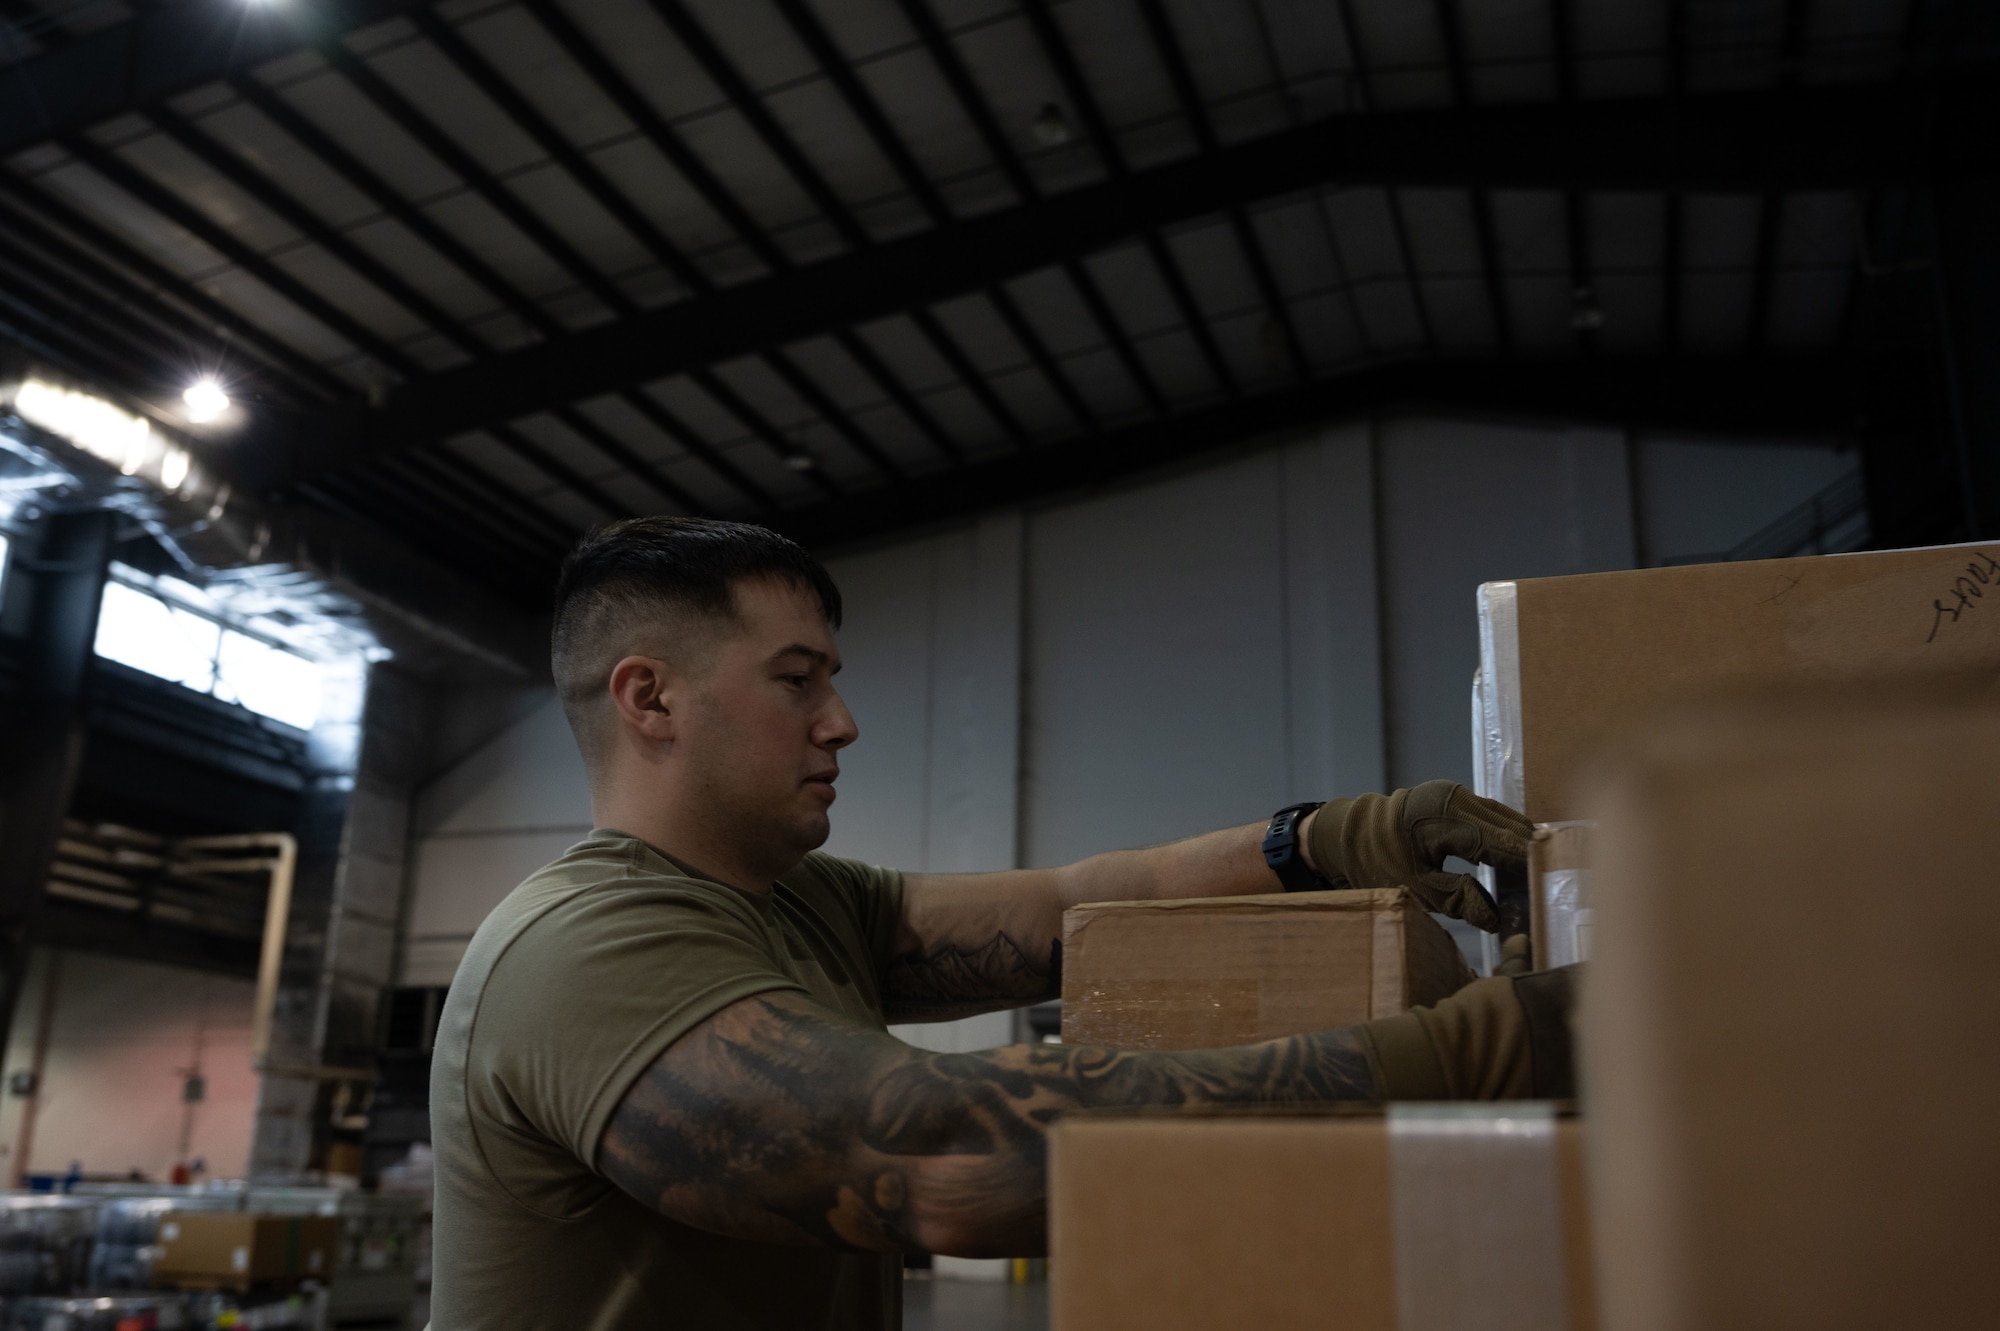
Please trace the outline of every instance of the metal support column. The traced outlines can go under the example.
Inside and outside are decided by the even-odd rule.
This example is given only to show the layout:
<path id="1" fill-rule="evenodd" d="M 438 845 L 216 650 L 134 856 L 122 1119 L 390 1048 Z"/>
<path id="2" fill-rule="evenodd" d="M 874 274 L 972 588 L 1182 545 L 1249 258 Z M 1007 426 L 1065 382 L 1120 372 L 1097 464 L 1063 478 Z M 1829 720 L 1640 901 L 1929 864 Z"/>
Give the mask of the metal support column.
<path id="1" fill-rule="evenodd" d="M 4 621 L 22 633 L 20 689 L 0 726 L 0 875 L 0 1062 L 28 956 L 31 928 L 44 893 L 46 875 L 75 786 L 84 744 L 83 696 L 118 516 L 108 511 L 54 514 L 35 523 L 7 579 Z"/>

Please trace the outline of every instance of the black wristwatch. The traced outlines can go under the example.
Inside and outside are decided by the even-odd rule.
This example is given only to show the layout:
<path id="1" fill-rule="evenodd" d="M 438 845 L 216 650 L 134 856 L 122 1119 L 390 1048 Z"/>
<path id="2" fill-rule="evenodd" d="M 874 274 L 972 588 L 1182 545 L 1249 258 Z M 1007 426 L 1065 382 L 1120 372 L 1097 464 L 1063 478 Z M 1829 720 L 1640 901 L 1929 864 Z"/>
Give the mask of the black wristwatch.
<path id="1" fill-rule="evenodd" d="M 1308 802 L 1285 807 L 1272 816 L 1262 843 L 1262 852 L 1286 892 L 1331 890 L 1332 884 L 1309 866 L 1300 850 L 1298 828 L 1306 816 L 1321 807 L 1321 802 Z"/>

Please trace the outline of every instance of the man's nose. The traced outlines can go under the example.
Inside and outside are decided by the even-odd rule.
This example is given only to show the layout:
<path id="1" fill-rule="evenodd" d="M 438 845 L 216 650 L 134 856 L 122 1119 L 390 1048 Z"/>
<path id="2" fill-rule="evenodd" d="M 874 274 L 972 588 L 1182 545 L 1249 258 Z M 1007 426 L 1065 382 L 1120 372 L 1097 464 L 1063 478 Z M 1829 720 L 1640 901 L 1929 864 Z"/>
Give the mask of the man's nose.
<path id="1" fill-rule="evenodd" d="M 851 744 L 858 738 L 858 726 L 843 699 L 835 693 L 828 711 L 816 729 L 815 742 L 821 747 L 829 749 L 839 749 Z"/>

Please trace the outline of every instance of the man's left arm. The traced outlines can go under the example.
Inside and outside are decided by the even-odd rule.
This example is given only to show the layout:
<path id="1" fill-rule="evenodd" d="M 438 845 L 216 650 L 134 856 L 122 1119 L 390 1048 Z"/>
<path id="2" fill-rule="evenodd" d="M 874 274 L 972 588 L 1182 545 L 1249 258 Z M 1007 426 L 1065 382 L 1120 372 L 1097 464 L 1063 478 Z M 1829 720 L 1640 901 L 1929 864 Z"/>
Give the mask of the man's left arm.
<path id="1" fill-rule="evenodd" d="M 1160 846 L 1105 853 L 1063 867 L 966 875 L 907 874 L 894 948 L 884 979 L 885 1008 L 891 1022 L 936 1021 L 1049 1001 L 1061 995 L 1061 916 L 1071 906 L 1092 902 L 1248 895 L 1282 890 L 1261 849 L 1266 823 L 1255 823 Z M 1483 863 L 1520 863 L 1533 827 L 1523 815 L 1447 781 L 1434 781 L 1406 790 L 1333 801 L 1311 814 L 1298 831 L 1306 862 L 1333 887 L 1408 887 L 1428 906 L 1493 931 L 1498 916 L 1476 879 L 1442 869 L 1448 854 Z"/>
<path id="2" fill-rule="evenodd" d="M 1049 1001 L 1061 995 L 1060 942 L 1063 911 L 1084 902 L 1250 894 L 1279 888 L 1259 849 L 1265 824 L 1259 823 L 1159 846 L 1101 854 L 1067 866 L 976 874 L 905 874 L 902 911 L 883 989 L 890 1022 L 936 1021 Z"/>

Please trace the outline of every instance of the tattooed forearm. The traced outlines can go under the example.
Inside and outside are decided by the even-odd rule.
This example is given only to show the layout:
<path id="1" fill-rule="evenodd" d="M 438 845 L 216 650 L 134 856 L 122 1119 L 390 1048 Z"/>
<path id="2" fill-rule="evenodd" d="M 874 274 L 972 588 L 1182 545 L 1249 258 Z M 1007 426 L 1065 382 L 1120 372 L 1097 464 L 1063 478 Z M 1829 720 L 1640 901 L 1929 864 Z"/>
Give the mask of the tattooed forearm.
<path id="1" fill-rule="evenodd" d="M 1050 1122 L 1069 1110 L 1140 1105 L 1186 1107 L 1372 1100 L 1376 1091 L 1361 1039 L 1353 1030 L 1323 1032 L 1233 1049 L 1179 1052 L 1123 1052 L 1081 1046 L 1023 1045 L 974 1054 L 928 1054 L 830 1013 L 800 994 L 775 994 L 736 1003 L 673 1045 L 627 1093 L 602 1140 L 598 1166 L 615 1184 L 668 1215 L 701 1228 L 761 1240 L 883 1251 L 917 1249 L 967 1255 L 1018 1255 L 1041 1251 L 1045 1240 L 1045 1131 Z"/>
<path id="2" fill-rule="evenodd" d="M 934 1021 L 1047 1001 L 1061 995 L 1061 940 L 1050 940 L 1043 958 L 1031 957 L 1008 932 L 996 932 L 984 944 L 969 948 L 956 941 L 909 948 L 892 959 L 884 975 L 883 999 L 891 1021 Z"/>

